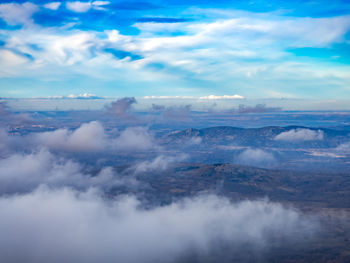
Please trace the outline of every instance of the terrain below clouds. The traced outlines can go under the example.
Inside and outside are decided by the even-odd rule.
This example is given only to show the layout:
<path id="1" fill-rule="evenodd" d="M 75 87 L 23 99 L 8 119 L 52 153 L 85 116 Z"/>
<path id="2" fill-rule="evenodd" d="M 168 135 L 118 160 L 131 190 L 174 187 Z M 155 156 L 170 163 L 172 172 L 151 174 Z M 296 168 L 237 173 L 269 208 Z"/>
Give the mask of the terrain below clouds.
<path id="1" fill-rule="evenodd" d="M 46 262 L 49 257 L 55 262 L 254 262 L 349 262 L 347 251 L 350 240 L 350 175 L 348 171 L 350 160 L 350 131 L 339 124 L 331 127 L 314 127 L 305 125 L 250 127 L 216 126 L 204 128 L 188 127 L 198 125 L 206 118 L 214 118 L 211 114 L 195 119 L 190 107 L 154 107 L 151 114 L 137 114 L 132 110 L 136 100 L 125 98 L 116 101 L 101 112 L 46 112 L 14 113 L 3 107 L 1 118 L 5 124 L 0 128 L 0 208 L 4 215 L 0 219 L 0 250 L 5 262 Z M 171 125 L 174 119 L 187 126 L 186 130 L 178 127 L 178 123 Z M 242 112 L 244 116 L 254 119 L 255 113 Z M 241 107 L 242 111 L 255 111 L 255 108 Z M 11 122 L 11 117 L 23 115 Z"/>

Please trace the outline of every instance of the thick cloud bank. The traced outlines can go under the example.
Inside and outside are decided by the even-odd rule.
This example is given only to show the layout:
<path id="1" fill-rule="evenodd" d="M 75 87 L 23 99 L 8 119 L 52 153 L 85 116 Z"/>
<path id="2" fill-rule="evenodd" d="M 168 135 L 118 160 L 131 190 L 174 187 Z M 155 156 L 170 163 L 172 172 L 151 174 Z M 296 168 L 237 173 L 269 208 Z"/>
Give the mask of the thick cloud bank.
<path id="1" fill-rule="evenodd" d="M 48 147 L 48 148 L 57 150 L 76 151 L 100 151 L 104 149 L 107 145 L 107 140 L 105 132 L 103 127 L 100 123 L 96 121 L 91 121 L 93 122 L 83 124 L 77 129 L 73 131 L 70 131 L 66 129 L 59 129 L 52 132 L 48 132 L 40 133 L 36 136 L 38 143 Z"/>
<path id="2" fill-rule="evenodd" d="M 274 139 L 279 141 L 296 142 L 309 141 L 318 140 L 322 140 L 324 139 L 324 135 L 323 131 L 319 130 L 315 131 L 314 130 L 306 129 L 298 128 L 300 129 L 295 129 L 285 132 L 283 132 L 279 134 Z"/>
<path id="3" fill-rule="evenodd" d="M 116 186 L 125 185 L 132 187 L 138 183 L 132 178 L 123 178 L 116 173 L 111 167 L 105 167 L 95 174 L 90 174 L 84 173 L 82 165 L 73 161 L 58 157 L 46 150 L 41 151 L 28 154 L 14 154 L 0 160 L 0 195 L 5 194 L 21 193 L 33 191 L 34 189 L 43 184 L 56 188 L 68 186 L 77 189 L 86 189 L 90 187 L 97 187 L 107 190 Z"/>
<path id="4" fill-rule="evenodd" d="M 2 215 L 0 219 L 0 254 L 3 262 L 36 262 L 130 262 L 181 262 L 188 257 L 195 255 L 198 262 L 210 261 L 215 262 L 231 261 L 230 256 L 235 257 L 241 253 L 239 248 L 245 248 L 243 257 L 250 257 L 256 253 L 262 253 L 268 250 L 270 242 L 301 238 L 305 234 L 310 234 L 313 228 L 311 222 L 303 218 L 295 211 L 267 201 L 249 201 L 233 204 L 226 199 L 210 196 L 204 196 L 146 210 L 140 207 L 138 201 L 133 197 L 122 197 L 117 200 L 104 200 L 93 190 L 86 192 L 76 192 L 68 189 L 54 190 L 43 187 L 31 193 L 0 198 L 0 208 Z M 224 248 L 228 258 L 222 258 L 223 254 L 219 253 L 215 259 L 210 260 L 213 251 Z"/>
<path id="5" fill-rule="evenodd" d="M 107 134 L 101 123 L 97 121 L 94 121 L 82 124 L 80 127 L 73 131 L 66 129 L 60 129 L 50 132 L 39 133 L 34 137 L 37 144 L 53 150 L 60 150 L 72 152 L 94 152 L 125 151 L 137 151 L 148 150 L 156 147 L 152 134 L 144 127 L 129 127 L 113 136 Z"/>

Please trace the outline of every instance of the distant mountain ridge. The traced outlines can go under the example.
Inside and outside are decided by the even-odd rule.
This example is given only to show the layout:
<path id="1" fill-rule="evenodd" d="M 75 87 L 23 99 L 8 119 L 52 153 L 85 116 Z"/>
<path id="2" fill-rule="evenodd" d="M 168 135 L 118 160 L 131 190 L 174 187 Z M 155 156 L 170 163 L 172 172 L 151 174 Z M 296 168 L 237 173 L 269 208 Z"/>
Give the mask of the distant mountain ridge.
<path id="1" fill-rule="evenodd" d="M 323 128 L 319 128 L 300 126 L 288 126 L 284 127 L 278 126 L 268 126 L 260 128 L 243 128 L 228 126 L 215 126 L 217 127 L 212 127 L 200 129 L 191 128 L 184 130 L 176 131 L 166 135 L 161 139 L 165 143 L 180 143 L 193 138 L 200 138 L 204 144 L 221 143 L 233 143 L 246 146 L 248 145 L 253 146 L 273 146 L 293 144 L 307 144 L 307 146 L 318 147 L 335 147 L 340 142 L 350 138 L 349 131 L 342 131 Z M 284 132 L 296 132 L 302 130 L 307 130 L 322 133 L 322 139 L 308 140 L 276 140 L 276 136 Z"/>

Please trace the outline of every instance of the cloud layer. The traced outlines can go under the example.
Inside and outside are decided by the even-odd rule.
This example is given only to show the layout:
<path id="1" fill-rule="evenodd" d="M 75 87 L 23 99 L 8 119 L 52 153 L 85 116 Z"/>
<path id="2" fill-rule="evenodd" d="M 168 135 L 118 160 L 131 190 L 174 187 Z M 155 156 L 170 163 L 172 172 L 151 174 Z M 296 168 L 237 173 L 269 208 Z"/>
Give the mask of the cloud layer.
<path id="1" fill-rule="evenodd" d="M 0 219 L 1 242 L 0 251 L 5 262 L 47 262 L 48 257 L 53 262 L 175 262 L 190 259 L 193 255 L 202 262 L 212 262 L 211 253 L 217 250 L 226 254 L 216 254 L 222 263 L 234 258 L 248 258 L 268 250 L 270 242 L 301 238 L 306 234 L 312 233 L 313 229 L 312 222 L 301 217 L 298 212 L 267 201 L 249 201 L 233 204 L 226 199 L 213 196 L 204 196 L 146 210 L 139 207 L 138 201 L 133 197 L 121 197 L 116 200 L 104 200 L 93 190 L 86 192 L 77 192 L 67 189 L 53 190 L 43 187 L 31 193 L 19 196 L 0 197 L 0 208 L 2 215 Z M 221 251 L 220 244 L 231 249 Z M 244 254 L 239 251 L 242 247 L 246 248 Z"/>

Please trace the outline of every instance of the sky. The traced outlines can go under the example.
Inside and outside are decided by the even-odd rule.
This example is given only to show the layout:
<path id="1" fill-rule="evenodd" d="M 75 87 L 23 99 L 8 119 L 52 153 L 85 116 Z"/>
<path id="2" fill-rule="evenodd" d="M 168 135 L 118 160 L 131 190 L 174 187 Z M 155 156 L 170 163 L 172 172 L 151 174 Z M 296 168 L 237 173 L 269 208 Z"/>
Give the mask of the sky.
<path id="1" fill-rule="evenodd" d="M 350 2 L 346 0 L 294 1 L 271 0 L 243 1 L 166 0 L 144 1 L 69 1 L 53 2 L 41 1 L 0 1 L 0 97 L 17 98 L 68 96 L 72 94 L 86 94 L 86 96 L 119 97 L 127 96 L 153 98 L 197 98 L 215 95 L 212 99 L 228 98 L 233 99 L 261 99 L 268 98 L 334 100 L 350 100 Z"/>

